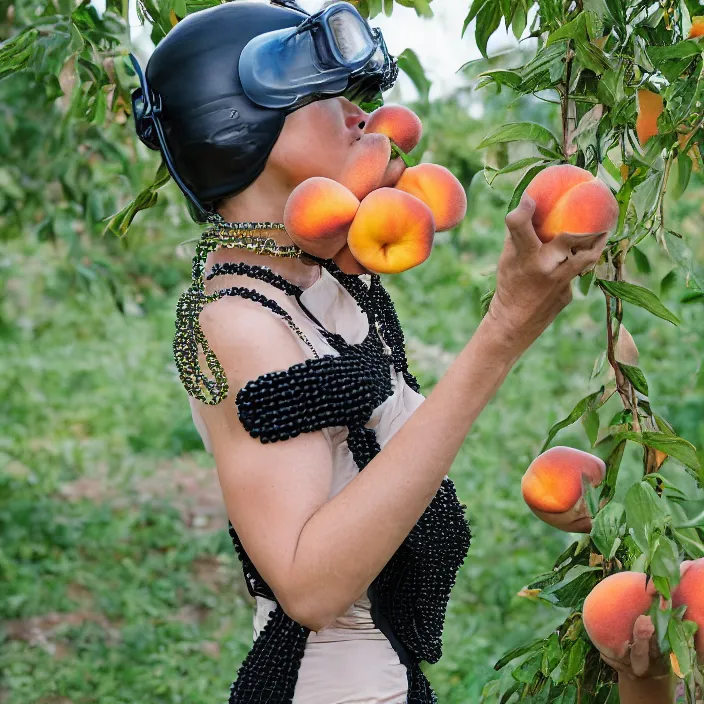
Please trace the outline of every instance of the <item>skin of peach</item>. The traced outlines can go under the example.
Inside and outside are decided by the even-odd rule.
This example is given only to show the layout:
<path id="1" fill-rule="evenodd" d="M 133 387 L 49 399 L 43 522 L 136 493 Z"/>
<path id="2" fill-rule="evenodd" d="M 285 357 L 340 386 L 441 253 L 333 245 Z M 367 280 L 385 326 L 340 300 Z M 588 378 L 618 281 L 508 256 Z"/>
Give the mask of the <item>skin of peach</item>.
<path id="1" fill-rule="evenodd" d="M 365 128 L 365 133 L 380 133 L 386 135 L 403 151 L 408 153 L 418 144 L 422 135 L 422 124 L 420 118 L 407 107 L 399 105 L 384 105 L 371 113 Z"/>
<path id="2" fill-rule="evenodd" d="M 594 177 L 591 181 L 579 184 L 568 190 L 557 202 L 540 228 L 536 228 L 536 233 L 542 241 L 549 241 L 565 232 L 576 234 L 592 234 L 610 231 L 618 221 L 619 211 L 618 203 L 607 185 Z"/>
<path id="3" fill-rule="evenodd" d="M 562 514 L 573 508 L 584 494 L 583 477 L 597 487 L 602 481 L 605 475 L 605 463 L 599 458 L 586 452 L 565 446 L 556 446 L 539 455 L 531 464 L 521 479 L 521 489 L 523 497 L 530 508 L 549 513 Z"/>
<path id="4" fill-rule="evenodd" d="M 540 520 L 553 527 L 566 532 L 579 533 L 590 533 L 592 528 L 592 521 L 588 506 L 583 495 L 572 508 L 562 513 L 553 513 L 541 511 L 529 505 L 530 509 Z"/>
<path id="5" fill-rule="evenodd" d="M 585 600 L 582 613 L 584 626 L 590 639 L 597 649 L 608 657 L 615 659 L 623 658 L 627 652 L 637 617 L 648 612 L 656 593 L 652 581 L 648 579 L 646 584 L 647 576 L 643 573 L 625 571 L 610 575 L 595 586 Z"/>
<path id="6" fill-rule="evenodd" d="M 704 16 L 697 16 L 692 18 L 692 25 L 688 37 L 689 39 L 698 38 L 704 36 Z"/>
<path id="7" fill-rule="evenodd" d="M 695 640 L 695 646 L 700 664 L 704 664 L 704 557 L 696 560 L 683 562 L 681 566 L 681 581 L 673 592 L 672 599 L 673 608 L 677 608 L 683 605 L 688 605 L 683 618 L 697 623 L 699 627 L 694 636 Z"/>
<path id="8" fill-rule="evenodd" d="M 418 198 L 426 204 L 431 210 L 435 219 L 436 231 L 444 231 L 450 229 L 460 223 L 467 213 L 467 200 L 465 190 L 457 178 L 446 168 L 436 164 L 425 163 L 406 169 L 395 187 Z"/>
<path id="9" fill-rule="evenodd" d="M 432 249 L 435 227 L 432 212 L 423 202 L 409 194 L 394 188 L 381 188 L 370 193 L 362 202 L 349 231 L 348 245 L 353 256 L 364 266 L 376 273 L 399 273 L 426 261 Z"/>
<path id="10" fill-rule="evenodd" d="M 335 263 L 344 273 L 356 275 L 373 273 L 375 273 L 365 267 L 356 260 L 352 254 L 346 241 L 344 245 L 340 250 L 332 259 Z"/>
<path id="11" fill-rule="evenodd" d="M 638 111 L 638 115 L 636 121 L 636 133 L 639 141 L 642 146 L 652 137 L 658 134 L 657 121 L 664 108 L 663 99 L 661 95 L 648 90 L 643 89 L 638 91 L 637 95 Z"/>
<path id="12" fill-rule="evenodd" d="M 532 221 L 537 232 L 558 201 L 567 190 L 579 184 L 593 179 L 592 174 L 585 170 L 569 164 L 562 164 L 549 167 L 538 173 L 528 186 L 525 192 L 536 201 L 536 207 Z"/>
<path id="13" fill-rule="evenodd" d="M 343 171 L 338 181 L 349 189 L 360 201 L 374 190 L 379 188 L 387 175 L 391 152 L 391 144 L 389 138 L 381 134 L 368 134 L 360 144 L 356 159 L 349 163 Z"/>
<path id="14" fill-rule="evenodd" d="M 296 187 L 287 201 L 284 212 L 284 222 L 287 232 L 295 244 L 311 254 L 324 258 L 330 258 L 345 245 L 348 230 L 359 206 L 359 201 L 345 186 L 324 177 L 312 177 Z"/>

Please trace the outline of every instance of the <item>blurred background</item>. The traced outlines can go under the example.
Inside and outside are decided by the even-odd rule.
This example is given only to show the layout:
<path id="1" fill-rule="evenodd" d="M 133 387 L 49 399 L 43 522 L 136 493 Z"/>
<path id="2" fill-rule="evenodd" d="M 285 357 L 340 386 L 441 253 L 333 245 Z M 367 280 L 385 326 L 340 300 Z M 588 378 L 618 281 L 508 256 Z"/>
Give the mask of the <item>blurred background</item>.
<path id="1" fill-rule="evenodd" d="M 88 121 L 66 120 L 71 72 L 60 72 L 56 86 L 29 81 L 22 71 L 0 81 L 0 536 L 0 702 L 7 704 L 167 703 L 224 701 L 252 639 L 252 604 L 230 541 L 213 459 L 203 451 L 172 357 L 175 304 L 190 281 L 191 258 L 201 229 L 190 220 L 178 189 L 168 182 L 153 207 L 138 214 L 125 238 L 104 233 L 106 218 L 121 209 L 152 179 L 160 159 L 138 142 L 125 111 L 95 112 Z M 520 480 L 554 423 L 606 379 L 604 295 L 593 288 L 586 297 L 575 288 L 574 302 L 527 352 L 472 429 L 451 472 L 472 527 L 473 541 L 450 600 L 441 662 L 424 668 L 442 703 L 478 702 L 485 682 L 498 677 L 492 666 L 507 650 L 553 629 L 568 613 L 516 595 L 533 576 L 551 569 L 555 559 L 577 536 L 557 532 L 536 519 L 521 499 Z M 437 234 L 431 258 L 415 269 L 381 279 L 393 297 L 406 337 L 410 367 L 426 396 L 476 328 L 503 241 L 506 207 L 519 176 L 511 173 L 486 183 L 484 165 L 499 167 L 534 152 L 518 143 L 479 151 L 476 146 L 496 125 L 530 120 L 560 131 L 557 105 L 476 86 L 480 71 L 525 63 L 535 47 L 499 29 L 489 42 L 490 60 L 479 58 L 472 26 L 461 36 L 467 2 L 433 2 L 435 17 L 427 20 L 409 8 L 395 6 L 392 18 L 376 17 L 394 54 L 411 48 L 420 66 L 411 79 L 405 72 L 385 102 L 404 102 L 421 116 L 425 132 L 417 153 L 452 170 L 468 190 L 468 216 L 457 230 Z M 626 303 L 624 322 L 636 340 L 656 412 L 671 421 L 680 436 L 704 448 L 704 317 L 700 303 L 686 304 L 684 280 L 655 240 L 640 245 L 647 259 L 626 278 L 651 287 L 683 322 L 678 328 Z M 704 261 L 704 178 L 697 172 L 683 197 L 665 204 L 669 227 L 686 235 L 696 261 Z M 130 7 L 131 35 L 144 65 L 152 45 L 134 7 Z M 580 423 L 563 430 L 552 443 L 592 449 Z M 629 446 L 618 494 L 639 476 L 641 456 Z M 0 41 L 11 36 L 15 5 L 0 1 Z M 679 465 L 667 462 L 662 472 L 686 487 L 687 479 Z M 616 394 L 604 410 L 606 417 L 620 410 Z M 52 61 L 51 45 L 36 61 Z"/>

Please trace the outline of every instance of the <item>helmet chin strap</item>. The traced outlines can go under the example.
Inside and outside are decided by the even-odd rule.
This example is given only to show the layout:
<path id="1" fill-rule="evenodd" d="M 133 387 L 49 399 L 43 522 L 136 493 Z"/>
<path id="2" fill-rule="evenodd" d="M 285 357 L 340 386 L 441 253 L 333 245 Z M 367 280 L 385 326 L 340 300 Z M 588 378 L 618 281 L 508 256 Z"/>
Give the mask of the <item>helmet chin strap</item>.
<path id="1" fill-rule="evenodd" d="M 164 162 L 172 178 L 196 210 L 197 214 L 202 221 L 207 221 L 212 213 L 206 210 L 190 189 L 186 185 L 179 176 L 173 163 L 166 141 L 162 126 L 159 117 L 162 111 L 161 96 L 156 96 L 156 100 L 152 100 L 152 95 L 147 85 L 145 77 L 135 56 L 131 52 L 129 56 L 135 71 L 139 79 L 145 108 L 141 120 L 150 120 L 156 133 Z"/>

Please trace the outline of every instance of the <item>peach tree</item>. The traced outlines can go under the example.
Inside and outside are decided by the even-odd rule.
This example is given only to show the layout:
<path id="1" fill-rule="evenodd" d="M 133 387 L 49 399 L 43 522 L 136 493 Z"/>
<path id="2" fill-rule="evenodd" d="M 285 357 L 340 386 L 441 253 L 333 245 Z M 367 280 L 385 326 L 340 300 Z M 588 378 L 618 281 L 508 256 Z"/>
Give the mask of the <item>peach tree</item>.
<path id="1" fill-rule="evenodd" d="M 596 379 L 609 368 L 608 380 L 575 404 L 569 415 L 548 430 L 543 452 L 562 429 L 581 421 L 590 445 L 605 457 L 605 471 L 598 490 L 585 481 L 583 498 L 591 516 L 585 535 L 557 558 L 552 569 L 535 577 L 519 594 L 572 611 L 555 632 L 507 652 L 494 667 L 505 676 L 486 685 L 482 701 L 579 702 L 618 702 L 615 673 L 602 659 L 586 633 L 582 617 L 583 602 L 600 581 L 621 570 L 648 574 L 663 600 L 655 599 L 650 609 L 661 652 L 668 654 L 690 704 L 703 681 L 694 646 L 695 621 L 683 618 L 686 606 L 673 607 L 672 597 L 680 580 L 680 563 L 704 557 L 704 472 L 701 453 L 658 413 L 657 399 L 650 396 L 647 378 L 638 365 L 638 350 L 623 323 L 633 305 L 676 326 L 680 320 L 651 289 L 627 281 L 628 268 L 646 277 L 654 268 L 640 245 L 650 237 L 677 266 L 685 286 L 682 304 L 704 306 L 704 275 L 681 234 L 667 226 L 666 194 L 677 199 L 687 188 L 693 171 L 701 171 L 704 135 L 704 6 L 698 0 L 647 2 L 640 0 L 473 0 L 464 24 L 463 33 L 473 21 L 477 45 L 486 59 L 488 39 L 502 23 L 519 38 L 534 40 L 535 54 L 521 66 L 493 68 L 480 74 L 478 86 L 554 102 L 561 129 L 553 131 L 532 121 L 503 124 L 485 137 L 479 148 L 501 147 L 517 141 L 533 144 L 532 156 L 484 168 L 488 183 L 507 174 L 519 175 L 508 209 L 515 207 L 532 179 L 549 166 L 568 163 L 587 170 L 611 186 L 619 205 L 619 219 L 596 268 L 580 276 L 579 287 L 583 295 L 603 295 L 606 350 L 596 361 L 591 378 Z M 642 476 L 619 501 L 615 500 L 617 478 L 628 443 L 642 448 Z M 694 480 L 697 495 L 685 494 L 659 471 L 666 460 L 681 464 Z M 612 418 L 604 406 L 614 396 L 622 407 Z"/>

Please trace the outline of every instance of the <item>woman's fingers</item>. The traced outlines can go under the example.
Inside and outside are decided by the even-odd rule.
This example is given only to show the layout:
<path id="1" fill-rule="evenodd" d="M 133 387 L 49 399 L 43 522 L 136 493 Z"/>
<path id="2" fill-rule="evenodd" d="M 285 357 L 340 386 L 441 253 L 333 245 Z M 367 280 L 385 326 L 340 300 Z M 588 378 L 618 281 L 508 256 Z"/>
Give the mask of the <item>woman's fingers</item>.
<path id="1" fill-rule="evenodd" d="M 536 201 L 524 193 L 518 206 L 506 216 L 505 222 L 515 246 L 518 251 L 527 254 L 537 252 L 541 247 L 541 242 L 536 233 L 532 223 L 532 219 L 536 206 Z"/>
<path id="2" fill-rule="evenodd" d="M 650 664 L 651 640 L 655 632 L 651 617 L 647 615 L 641 615 L 636 619 L 633 632 L 633 642 L 630 652 L 631 666 L 633 671 L 636 676 L 641 677 L 648 671 Z"/>
<path id="3" fill-rule="evenodd" d="M 592 235 L 584 235 L 564 234 L 543 245 L 539 254 L 543 270 L 547 273 L 553 272 L 560 277 L 564 276 L 570 279 L 575 277 L 594 265 L 601 255 L 608 238 L 608 233 L 599 233 Z"/>

